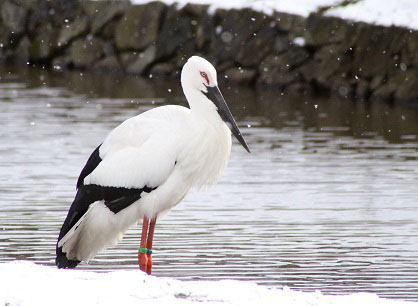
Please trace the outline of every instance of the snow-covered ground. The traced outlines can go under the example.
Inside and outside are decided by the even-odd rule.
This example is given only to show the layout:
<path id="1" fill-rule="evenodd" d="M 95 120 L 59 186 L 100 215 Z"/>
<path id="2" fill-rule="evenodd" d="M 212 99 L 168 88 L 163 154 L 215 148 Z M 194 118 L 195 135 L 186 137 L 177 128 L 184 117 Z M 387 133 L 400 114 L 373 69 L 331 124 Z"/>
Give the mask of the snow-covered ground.
<path id="1" fill-rule="evenodd" d="M 393 25 L 401 26 L 414 29 L 418 29 L 418 0 L 360 0 L 359 2 L 327 11 L 325 15 L 336 16 L 347 19 L 388 26 Z M 166 0 L 160 0 L 168 4 L 178 3 L 180 7 L 188 3 L 205 4 L 209 4 L 211 13 L 217 8 L 240 8 L 247 7 L 270 14 L 274 11 L 286 12 L 307 17 L 311 13 L 316 11 L 321 7 L 328 7 L 342 2 L 342 0 L 298 0 L 290 1 L 268 0 Z M 131 0 L 132 3 L 140 4 L 150 2 L 150 0 Z"/>
<path id="2" fill-rule="evenodd" d="M 291 290 L 287 288 L 279 289 L 271 289 L 249 282 L 227 280 L 221 281 L 182 281 L 166 278 L 160 278 L 146 275 L 138 270 L 134 271 L 120 271 L 104 273 L 89 272 L 78 270 L 59 270 L 54 267 L 41 266 L 27 261 L 17 261 L 0 264 L 0 305 L 29 305 L 33 306 L 40 305 L 46 306 L 51 305 L 145 305 L 149 306 L 160 305 L 244 305 L 317 306 L 322 305 L 345 306 L 360 305 L 375 306 L 414 306 L 418 303 L 384 299 L 370 293 L 359 293 L 347 295 L 324 295 L 319 292 L 304 292 Z"/>

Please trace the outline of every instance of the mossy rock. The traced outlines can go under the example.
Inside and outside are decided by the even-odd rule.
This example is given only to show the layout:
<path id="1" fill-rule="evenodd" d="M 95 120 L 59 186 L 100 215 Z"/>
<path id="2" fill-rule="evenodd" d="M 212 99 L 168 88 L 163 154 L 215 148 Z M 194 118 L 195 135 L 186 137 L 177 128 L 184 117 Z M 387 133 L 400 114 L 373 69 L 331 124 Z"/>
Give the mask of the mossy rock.
<path id="1" fill-rule="evenodd" d="M 53 56 L 57 49 L 57 45 L 56 41 L 57 37 L 56 32 L 52 24 L 45 24 L 40 28 L 39 28 L 36 35 L 33 39 L 30 46 L 29 53 L 31 61 L 37 62 L 41 61 L 45 61 L 49 59 Z"/>
<path id="2" fill-rule="evenodd" d="M 160 2 L 152 2 L 144 5 L 136 5 L 131 7 L 121 19 L 118 24 L 115 31 L 115 41 L 116 45 L 119 50 L 127 50 L 132 49 L 137 50 L 141 50 L 156 41 L 158 33 L 161 18 L 166 7 L 166 5 Z"/>
<path id="3" fill-rule="evenodd" d="M 2 22 L 5 27 L 2 31 L 6 31 L 10 33 L 12 32 L 16 35 L 24 33 L 25 29 L 26 20 L 28 12 L 28 10 L 16 4 L 9 0 L 6 0 L 1 7 L 1 16 Z"/>
<path id="4" fill-rule="evenodd" d="M 108 3 L 108 5 L 104 7 L 97 11 L 97 13 L 92 16 L 92 23 L 91 30 L 93 34 L 99 33 L 108 23 L 117 19 L 123 15 L 131 6 L 129 1 L 113 1 Z"/>
<path id="5" fill-rule="evenodd" d="M 70 41 L 84 34 L 87 34 L 89 27 L 89 22 L 88 17 L 84 16 L 82 17 L 77 19 L 73 22 L 68 24 L 65 24 L 61 29 L 59 33 L 58 38 L 57 46 L 60 47 L 67 45 Z"/>
<path id="6" fill-rule="evenodd" d="M 261 29 L 267 26 L 269 26 L 272 21 L 271 17 L 259 12 L 256 12 L 250 9 L 245 8 L 243 9 L 234 9 L 228 10 L 218 9 L 215 13 L 214 18 L 220 22 L 216 29 L 214 40 L 211 46 L 211 54 L 221 62 L 233 61 L 242 48 L 246 45 L 249 39 Z"/>
<path id="7" fill-rule="evenodd" d="M 161 30 L 158 36 L 156 44 L 157 50 L 157 58 L 168 58 L 174 55 L 180 49 L 184 50 L 185 48 L 186 42 L 193 40 L 194 36 L 194 28 L 196 27 L 193 23 L 194 17 L 191 16 L 183 11 L 178 11 L 175 7 L 171 7 L 168 11 Z M 194 44 L 189 44 L 188 47 L 194 51 Z"/>
<path id="8" fill-rule="evenodd" d="M 92 67 L 104 54 L 104 50 L 105 42 L 101 39 L 94 37 L 89 36 L 89 37 L 82 39 L 78 39 L 72 43 L 70 49 L 69 53 L 72 63 L 75 67 L 82 68 Z"/>
<path id="9" fill-rule="evenodd" d="M 246 44 L 242 46 L 242 47 L 237 55 L 237 62 L 241 64 L 246 67 L 257 67 L 257 66 L 265 56 L 267 54 L 272 52 L 275 46 L 275 39 L 277 34 L 277 30 L 275 27 L 267 26 L 258 32 L 248 40 Z"/>

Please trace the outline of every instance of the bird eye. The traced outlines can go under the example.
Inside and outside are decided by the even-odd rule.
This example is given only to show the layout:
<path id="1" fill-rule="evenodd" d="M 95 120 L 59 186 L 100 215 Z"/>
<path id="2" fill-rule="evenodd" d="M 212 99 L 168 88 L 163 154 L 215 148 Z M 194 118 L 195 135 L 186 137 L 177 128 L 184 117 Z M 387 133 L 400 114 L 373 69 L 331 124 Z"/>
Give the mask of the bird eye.
<path id="1" fill-rule="evenodd" d="M 200 72 L 200 74 L 201 76 L 206 78 L 207 76 L 208 75 L 204 72 Z"/>

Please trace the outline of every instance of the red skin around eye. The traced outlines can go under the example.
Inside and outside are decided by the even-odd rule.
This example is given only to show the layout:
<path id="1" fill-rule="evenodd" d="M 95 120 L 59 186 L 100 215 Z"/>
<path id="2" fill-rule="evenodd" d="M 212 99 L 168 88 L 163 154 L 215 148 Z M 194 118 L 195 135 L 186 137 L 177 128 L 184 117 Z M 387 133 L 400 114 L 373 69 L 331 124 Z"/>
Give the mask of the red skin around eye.
<path id="1" fill-rule="evenodd" d="M 209 87 L 210 84 L 209 81 L 207 74 L 203 75 L 202 76 L 203 72 L 200 72 L 201 76 L 205 79 Z"/>

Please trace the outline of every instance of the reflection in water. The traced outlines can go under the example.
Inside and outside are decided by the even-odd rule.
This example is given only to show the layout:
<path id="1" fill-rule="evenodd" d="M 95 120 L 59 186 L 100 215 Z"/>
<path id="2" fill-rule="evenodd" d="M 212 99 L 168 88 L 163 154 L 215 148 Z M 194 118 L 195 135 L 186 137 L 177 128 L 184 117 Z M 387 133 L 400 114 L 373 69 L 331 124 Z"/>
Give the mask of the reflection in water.
<path id="1" fill-rule="evenodd" d="M 233 147 L 229 166 L 218 185 L 200 192 L 194 192 L 158 223 L 155 240 L 154 275 L 184 279 L 214 279 L 229 278 L 255 281 L 261 284 L 335 293 L 362 291 L 375 292 L 382 296 L 418 300 L 418 187 L 418 110 L 409 108 L 309 97 L 288 97 L 277 92 L 265 92 L 220 85 L 226 99 L 239 122 L 252 151 L 250 156 L 238 144 Z M 122 121 L 154 106 L 169 103 L 185 103 L 178 81 L 144 80 L 132 77 L 85 74 L 77 72 L 60 74 L 32 69 L 13 73 L 2 71 L 0 84 L 0 261 L 26 259 L 50 265 L 54 264 L 55 240 L 74 194 L 76 179 L 88 156 L 110 130 Z M 131 229 L 119 245 L 102 253 L 88 265 L 84 264 L 79 268 L 93 270 L 136 269 L 136 252 L 139 242 L 139 226 Z"/>

